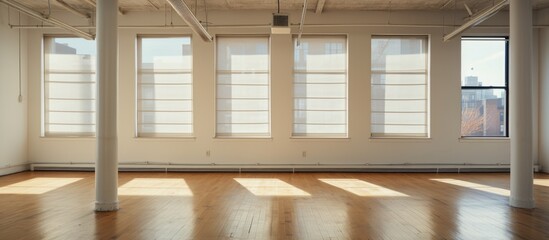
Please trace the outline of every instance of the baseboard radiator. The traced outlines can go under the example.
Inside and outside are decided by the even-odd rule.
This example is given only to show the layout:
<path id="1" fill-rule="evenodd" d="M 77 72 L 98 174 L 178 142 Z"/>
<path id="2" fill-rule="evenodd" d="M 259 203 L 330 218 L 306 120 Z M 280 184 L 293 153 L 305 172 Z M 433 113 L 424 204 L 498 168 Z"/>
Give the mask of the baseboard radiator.
<path id="1" fill-rule="evenodd" d="M 129 164 L 123 163 L 119 163 L 119 172 L 224 172 L 241 173 L 266 172 L 270 173 L 274 172 L 293 173 L 326 172 L 345 172 L 368 173 L 453 173 L 496 172 L 510 172 L 510 164 L 443 164 L 439 165 L 435 164 L 298 164 L 294 165 L 288 164 L 213 164 L 209 165 L 203 164 L 167 164 L 133 163 Z M 30 167 L 31 171 L 94 171 L 94 163 L 32 163 Z M 539 171 L 537 164 L 533 171 Z"/>

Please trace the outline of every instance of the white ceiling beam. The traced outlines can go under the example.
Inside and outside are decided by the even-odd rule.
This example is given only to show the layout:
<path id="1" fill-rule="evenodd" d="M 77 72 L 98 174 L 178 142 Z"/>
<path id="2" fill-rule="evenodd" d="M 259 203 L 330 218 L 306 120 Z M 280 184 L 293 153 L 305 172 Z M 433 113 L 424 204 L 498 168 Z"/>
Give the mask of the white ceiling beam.
<path id="1" fill-rule="evenodd" d="M 457 28 L 452 32 L 444 36 L 443 39 L 445 42 L 450 40 L 457 36 L 458 36 L 463 32 L 479 24 L 488 19 L 494 15 L 500 10 L 509 4 L 509 0 L 504 0 L 478 13 L 471 17 L 469 21 L 465 22 L 464 24 Z"/>
<path id="2" fill-rule="evenodd" d="M 325 3 L 326 0 L 318 0 L 317 3 L 317 4 L 315 12 L 317 14 L 321 14 L 323 10 Z"/>
<path id="3" fill-rule="evenodd" d="M 178 14 L 196 34 L 198 34 L 204 41 L 211 42 L 213 39 L 188 7 L 183 0 L 166 0 Z"/>
<path id="4" fill-rule="evenodd" d="M 19 11 L 29 16 L 37 19 L 44 22 L 60 27 L 66 30 L 71 32 L 80 37 L 84 38 L 88 40 L 92 40 L 96 37 L 91 34 L 76 28 L 66 23 L 52 17 L 48 16 L 44 16 L 43 14 L 31 9 L 24 5 L 19 3 L 12 0 L 0 0 L 3 3 L 18 10 Z"/>
<path id="5" fill-rule="evenodd" d="M 64 8 L 69 11 L 75 14 L 88 19 L 91 18 L 90 14 L 84 12 L 73 7 L 62 0 L 56 0 L 57 3 Z"/>

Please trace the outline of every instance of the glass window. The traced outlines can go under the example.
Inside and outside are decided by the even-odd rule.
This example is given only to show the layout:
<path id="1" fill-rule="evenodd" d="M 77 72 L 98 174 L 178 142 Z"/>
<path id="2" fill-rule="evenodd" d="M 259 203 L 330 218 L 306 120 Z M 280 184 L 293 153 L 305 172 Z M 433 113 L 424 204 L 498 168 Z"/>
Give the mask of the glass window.
<path id="1" fill-rule="evenodd" d="M 504 37 L 494 38 L 462 37 L 461 74 L 462 78 L 461 85 L 462 101 L 461 136 L 472 137 L 508 136 L 507 127 L 508 76 L 507 72 L 508 66 L 507 56 L 508 42 Z"/>
<path id="2" fill-rule="evenodd" d="M 428 98 L 429 94 L 428 77 L 428 36 L 372 36 L 371 49 L 372 53 L 371 58 L 371 137 L 428 137 L 429 131 L 429 105 Z"/>
<path id="3" fill-rule="evenodd" d="M 95 101 L 96 97 L 96 55 L 95 42 L 80 38 L 68 37 L 44 37 L 44 110 L 43 121 L 44 123 L 43 136 L 94 136 L 96 127 Z"/>
<path id="4" fill-rule="evenodd" d="M 347 61 L 346 36 L 305 36 L 301 38 L 300 46 L 297 46 L 297 37 L 294 41 L 294 113 L 293 136 L 326 137 L 347 137 Z"/>
<path id="5" fill-rule="evenodd" d="M 270 136 L 270 90 L 269 67 L 269 37 L 218 37 L 217 42 L 216 97 L 216 136 L 245 137 L 266 137 Z"/>
<path id="6" fill-rule="evenodd" d="M 189 136 L 193 135 L 193 109 L 192 86 L 192 50 L 190 37 L 154 37 L 138 36 L 138 51 L 137 104 L 137 135 L 141 137 L 166 137 Z"/>

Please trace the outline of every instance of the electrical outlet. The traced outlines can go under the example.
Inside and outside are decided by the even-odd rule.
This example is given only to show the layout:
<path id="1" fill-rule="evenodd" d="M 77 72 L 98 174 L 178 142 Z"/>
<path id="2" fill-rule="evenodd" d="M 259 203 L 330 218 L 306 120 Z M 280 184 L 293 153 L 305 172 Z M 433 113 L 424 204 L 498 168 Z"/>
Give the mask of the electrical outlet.
<path id="1" fill-rule="evenodd" d="M 302 151 L 302 157 L 307 157 L 307 152 L 306 151 Z"/>
<path id="2" fill-rule="evenodd" d="M 209 157 L 210 157 L 210 150 L 207 150 L 206 152 L 206 156 Z"/>

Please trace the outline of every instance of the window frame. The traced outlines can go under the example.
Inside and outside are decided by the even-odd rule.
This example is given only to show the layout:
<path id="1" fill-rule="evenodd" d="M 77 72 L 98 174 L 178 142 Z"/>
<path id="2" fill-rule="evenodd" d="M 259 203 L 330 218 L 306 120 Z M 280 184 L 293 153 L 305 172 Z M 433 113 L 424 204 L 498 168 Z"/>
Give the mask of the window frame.
<path id="1" fill-rule="evenodd" d="M 462 135 L 461 129 L 462 119 L 462 105 L 464 101 L 460 100 L 460 138 L 465 139 L 465 138 L 478 139 L 487 138 L 485 139 L 502 138 L 509 138 L 509 77 L 509 36 L 462 36 L 460 39 L 460 43 L 464 41 L 476 40 L 477 41 L 495 41 L 497 38 L 497 41 L 505 41 L 505 74 L 504 72 L 505 80 L 505 86 L 463 86 L 462 80 L 466 76 L 461 76 L 460 72 L 460 98 L 462 97 L 463 90 L 481 90 L 500 89 L 505 90 L 505 105 L 505 135 L 501 136 L 490 135 L 482 136 L 472 136 L 474 135 L 466 136 Z M 460 59 L 463 51 L 461 48 L 460 53 Z M 460 61 L 460 66 L 462 65 Z"/>
<path id="2" fill-rule="evenodd" d="M 370 76 L 369 80 L 370 94 L 370 139 L 431 139 L 431 42 L 432 42 L 430 34 L 372 34 L 370 37 Z M 424 38 L 425 42 L 424 46 L 426 51 L 425 54 L 425 131 L 425 135 L 420 135 L 411 133 L 397 134 L 390 133 L 388 134 L 375 134 L 372 130 L 372 125 L 379 125 L 377 124 L 373 124 L 372 117 L 374 112 L 372 109 L 372 100 L 383 100 L 381 99 L 372 99 L 372 75 L 382 73 L 372 69 L 373 65 L 371 58 L 373 54 L 372 41 L 375 37 L 388 38 L 395 38 L 399 39 L 412 38 Z M 405 73 L 401 72 L 396 74 L 415 74 L 413 73 Z"/>
<path id="3" fill-rule="evenodd" d="M 134 121 L 135 121 L 134 128 L 134 134 L 135 138 L 180 138 L 189 139 L 194 138 L 195 131 L 194 92 L 194 60 L 193 39 L 191 35 L 187 34 L 137 34 L 135 40 L 135 80 Z M 187 134 L 175 133 L 172 134 L 168 133 L 144 133 L 140 132 L 140 128 L 141 122 L 139 112 L 140 114 L 140 103 L 141 91 L 141 75 L 140 73 L 142 61 L 142 38 L 189 38 L 191 51 L 191 68 L 189 72 L 191 80 L 190 86 L 191 90 L 190 103 L 191 101 L 191 132 Z"/>
<path id="4" fill-rule="evenodd" d="M 49 40 L 53 43 L 54 40 L 58 38 L 67 38 L 80 39 L 85 40 L 85 39 L 74 35 L 66 34 L 43 34 L 41 44 L 41 87 L 41 118 L 40 116 L 41 124 L 41 130 L 40 137 L 47 138 L 95 138 L 97 133 L 97 123 L 93 124 L 79 124 L 82 125 L 94 125 L 96 129 L 92 132 L 86 132 L 64 133 L 52 133 L 48 131 L 49 117 L 48 109 L 49 99 L 49 89 L 47 86 L 48 76 L 48 65 L 49 61 L 46 55 L 47 48 L 51 46 L 47 45 Z M 95 80 L 92 84 L 95 84 L 95 89 L 97 89 L 97 65 L 94 74 L 96 75 Z M 97 101 L 97 95 L 92 99 L 88 99 L 86 100 Z M 95 57 L 97 57 L 97 49 L 95 49 Z M 97 115 L 97 108 L 93 112 Z"/>
<path id="5" fill-rule="evenodd" d="M 213 138 L 216 139 L 272 139 L 272 69 L 272 59 L 271 61 L 272 53 L 272 40 L 270 35 L 262 34 L 220 34 L 214 36 L 214 48 L 213 52 L 214 58 L 214 69 L 213 67 L 214 81 L 213 83 L 214 87 L 214 106 L 213 110 L 214 114 L 214 134 Z M 251 134 L 220 134 L 218 131 L 218 75 L 218 53 L 219 55 L 218 46 L 218 38 L 266 38 L 268 46 L 267 49 L 268 53 L 267 62 L 268 60 L 267 67 L 268 67 L 267 72 L 268 92 L 267 96 L 268 108 L 268 133 L 264 135 L 259 134 L 255 135 Z"/>
<path id="6" fill-rule="evenodd" d="M 296 98 L 295 94 L 296 80 L 296 73 L 304 74 L 308 74 L 308 72 L 304 70 L 302 71 L 296 71 L 295 59 L 295 55 L 296 51 L 298 35 L 294 34 L 292 37 L 292 97 L 292 127 L 291 138 L 298 139 L 349 139 L 349 39 L 348 34 L 310 34 L 302 35 L 302 37 L 307 38 L 312 38 L 316 39 L 321 38 L 344 38 L 345 42 L 345 73 L 344 71 L 345 79 L 345 95 L 344 99 L 345 103 L 345 133 L 341 134 L 337 133 L 308 133 L 299 134 L 294 131 L 294 128 L 296 124 L 295 112 L 303 109 L 297 109 L 295 103 Z M 329 111 L 327 110 L 320 110 L 323 111 Z M 305 82 L 300 84 L 306 84 Z M 306 124 L 305 122 L 300 124 Z"/>

